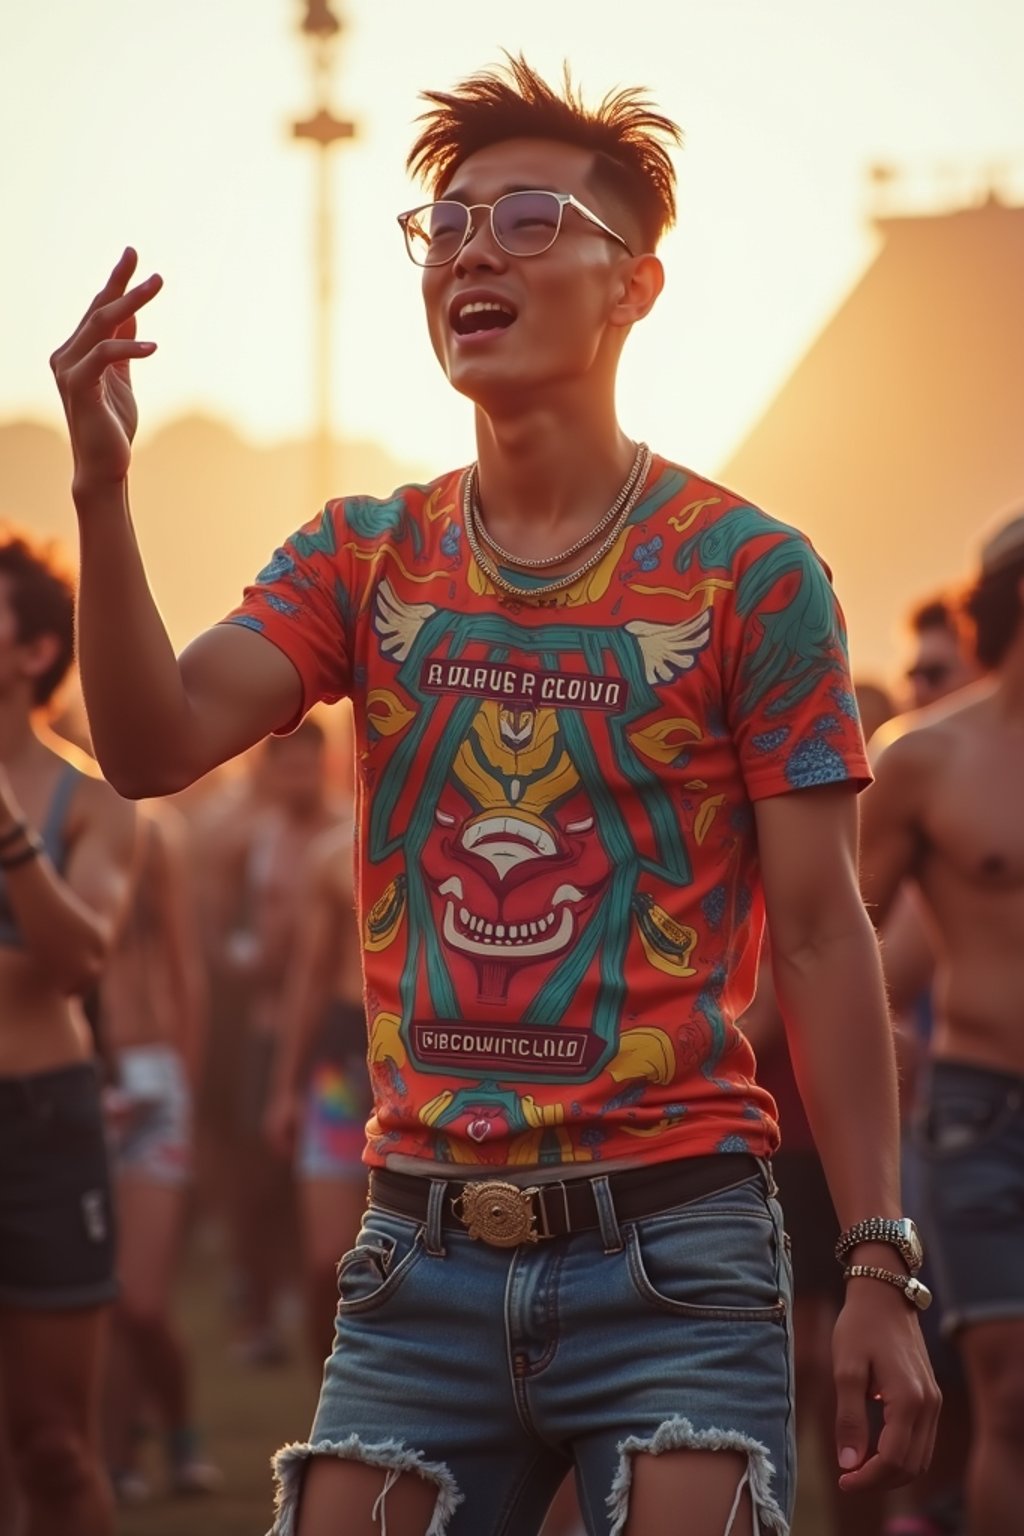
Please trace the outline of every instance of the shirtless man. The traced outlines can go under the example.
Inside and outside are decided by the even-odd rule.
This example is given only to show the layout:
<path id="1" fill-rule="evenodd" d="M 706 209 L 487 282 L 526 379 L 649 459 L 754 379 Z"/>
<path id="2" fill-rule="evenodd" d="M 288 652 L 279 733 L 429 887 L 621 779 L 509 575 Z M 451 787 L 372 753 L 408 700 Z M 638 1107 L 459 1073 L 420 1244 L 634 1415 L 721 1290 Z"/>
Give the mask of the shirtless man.
<path id="1" fill-rule="evenodd" d="M 337 1263 L 353 1245 L 366 1204 L 367 1172 L 361 1157 L 372 1103 L 366 1061 L 367 1037 L 354 891 L 352 825 L 347 819 L 319 834 L 310 846 L 297 913 L 297 935 L 291 976 L 283 997 L 279 1048 L 265 1127 L 270 1144 L 282 1158 L 296 1161 L 307 1299 L 307 1328 L 312 1355 L 318 1371 L 331 1345 L 331 1319 L 337 1302 Z"/>
<path id="2" fill-rule="evenodd" d="M 1001 1536 L 1018 1527 L 1024 1492 L 1024 1036 L 1021 1024 L 1024 966 L 1024 513 L 1000 526 L 982 545 L 979 576 L 965 606 L 975 626 L 977 658 L 989 678 L 919 716 L 915 726 L 888 746 L 877 762 L 877 782 L 865 797 L 863 876 L 866 897 L 883 921 L 902 880 L 915 880 L 939 943 L 931 1081 L 920 1124 L 925 1199 L 933 1228 L 937 1272 L 945 1304 L 945 1329 L 955 1336 L 967 1373 L 974 1423 L 967 1492 L 969 1536 Z"/>
<path id="3" fill-rule="evenodd" d="M 36 713 L 47 705 L 71 665 L 74 591 L 50 555 L 9 531 L 0 538 L 0 1393 L 5 1403 L 14 1467 L 32 1536 L 112 1536 L 112 1499 L 99 1456 L 97 1410 L 108 1307 L 115 1294 L 114 1242 L 106 1151 L 93 1043 L 79 998 L 97 983 L 130 889 L 135 813 L 103 780 L 89 759 L 41 725 Z"/>
<path id="4" fill-rule="evenodd" d="M 279 1236 L 295 1219 L 290 1165 L 268 1146 L 263 1130 L 282 1013 L 282 1002 L 297 932 L 297 903 L 309 843 L 337 820 L 337 810 L 328 797 L 325 734 L 317 721 L 309 719 L 291 736 L 266 740 L 257 770 L 263 805 L 238 820 L 236 837 L 225 842 L 218 900 L 220 963 L 223 975 L 238 985 L 243 1017 L 236 1070 L 236 1153 L 232 1214 L 239 1271 L 243 1288 L 240 1356 L 250 1364 L 273 1364 L 282 1356 L 274 1312 L 289 1247 Z"/>
<path id="5" fill-rule="evenodd" d="M 189 1362 L 171 1310 L 192 1168 L 192 1101 L 201 1059 L 205 1004 L 205 982 L 193 897 L 187 871 L 187 829 L 179 813 L 165 803 L 148 804 L 141 818 L 139 868 L 129 915 L 102 982 L 102 1017 L 105 1038 L 114 1055 L 117 1081 L 108 1098 L 112 1112 L 119 1235 L 118 1251 L 119 1299 L 115 1312 L 114 1357 L 108 1396 L 109 1453 L 116 1493 L 128 1501 L 147 1491 L 136 1466 L 135 1422 L 142 1397 L 155 1407 L 165 1437 L 171 1490 L 178 1493 L 212 1492 L 219 1484 L 219 1475 L 199 1457 L 192 1417 Z"/>

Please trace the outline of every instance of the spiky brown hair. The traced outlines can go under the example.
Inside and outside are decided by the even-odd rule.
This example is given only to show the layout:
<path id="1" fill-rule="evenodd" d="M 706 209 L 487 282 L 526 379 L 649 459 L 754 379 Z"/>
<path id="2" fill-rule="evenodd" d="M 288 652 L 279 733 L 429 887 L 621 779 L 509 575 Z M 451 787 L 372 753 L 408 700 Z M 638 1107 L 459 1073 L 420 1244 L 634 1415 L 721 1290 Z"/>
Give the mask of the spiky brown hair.
<path id="1" fill-rule="evenodd" d="M 676 218 L 675 172 L 667 146 L 680 144 L 683 136 L 678 125 L 655 109 L 642 88 L 630 87 L 608 93 L 596 108 L 587 107 L 565 63 L 561 94 L 545 81 L 522 57 L 506 55 L 508 65 L 472 75 L 459 83 L 452 92 L 426 91 L 421 96 L 431 107 L 417 119 L 425 125 L 409 152 L 407 168 L 427 185 L 435 197 L 442 194 L 460 165 L 477 151 L 514 138 L 542 138 L 575 145 L 594 153 L 591 183 L 604 187 L 632 212 L 648 250 L 652 250 Z"/>

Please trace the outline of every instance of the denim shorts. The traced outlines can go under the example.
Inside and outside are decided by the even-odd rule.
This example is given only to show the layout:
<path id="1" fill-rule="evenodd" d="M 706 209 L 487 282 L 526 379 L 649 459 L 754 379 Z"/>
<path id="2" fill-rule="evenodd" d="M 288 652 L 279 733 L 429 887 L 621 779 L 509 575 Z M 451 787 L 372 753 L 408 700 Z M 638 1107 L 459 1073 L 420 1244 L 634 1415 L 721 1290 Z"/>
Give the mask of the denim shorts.
<path id="1" fill-rule="evenodd" d="M 1024 1078 L 943 1059 L 933 1064 L 926 1108 L 915 1130 L 922 1166 L 922 1196 L 926 1230 L 933 1246 L 936 1278 L 943 1304 L 943 1330 L 947 1335 L 971 1323 L 1024 1317 Z"/>
<path id="2" fill-rule="evenodd" d="M 640 1220 L 618 1221 L 606 1180 L 594 1184 L 603 1228 L 502 1250 L 440 1225 L 441 1182 L 435 1180 L 426 1224 L 371 1205 L 353 1249 L 339 1263 L 336 1333 L 309 1442 L 285 1447 L 276 1458 L 278 1514 L 271 1536 L 293 1536 L 303 1468 L 314 1453 L 356 1460 L 382 1468 L 382 1497 L 399 1473 L 413 1471 L 435 1484 L 438 1497 L 427 1536 L 531 1536 L 539 1530 L 554 1491 L 573 1467 L 588 1536 L 614 1536 L 626 1527 L 633 1455 L 691 1448 L 738 1451 L 761 1533 L 788 1533 L 794 1489 L 791 1335 L 791 1273 L 778 1203 L 767 1166 L 745 1181 Z"/>
<path id="3" fill-rule="evenodd" d="M 25 1076 L 0 1078 L 0 1307 L 63 1310 L 104 1305 L 116 1297 L 115 1239 L 107 1148 L 101 1111 L 99 1078 L 94 1062 L 87 1061 Z"/>
<path id="4" fill-rule="evenodd" d="M 166 1044 L 126 1046 L 118 1052 L 119 1092 L 124 1108 L 124 1117 L 111 1136 L 112 1157 L 117 1175 L 172 1187 L 186 1186 L 192 1176 L 192 1114 L 191 1095 L 180 1053 Z"/>

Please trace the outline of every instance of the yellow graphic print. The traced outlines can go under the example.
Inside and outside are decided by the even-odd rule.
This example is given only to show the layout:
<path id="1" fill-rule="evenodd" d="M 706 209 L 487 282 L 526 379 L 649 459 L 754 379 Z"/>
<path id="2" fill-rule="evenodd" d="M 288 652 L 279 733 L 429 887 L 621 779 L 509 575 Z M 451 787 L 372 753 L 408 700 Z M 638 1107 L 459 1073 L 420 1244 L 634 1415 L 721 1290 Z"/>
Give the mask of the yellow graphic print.
<path id="1" fill-rule="evenodd" d="M 406 877 L 401 875 L 393 879 L 366 915 L 364 922 L 363 942 L 366 949 L 372 952 L 383 950 L 393 943 L 398 934 L 406 909 Z"/>
<path id="2" fill-rule="evenodd" d="M 633 901 L 633 910 L 642 946 L 650 965 L 669 976 L 684 977 L 695 974 L 695 968 L 688 963 L 699 938 L 695 930 L 674 920 L 648 893 L 638 892 Z"/>

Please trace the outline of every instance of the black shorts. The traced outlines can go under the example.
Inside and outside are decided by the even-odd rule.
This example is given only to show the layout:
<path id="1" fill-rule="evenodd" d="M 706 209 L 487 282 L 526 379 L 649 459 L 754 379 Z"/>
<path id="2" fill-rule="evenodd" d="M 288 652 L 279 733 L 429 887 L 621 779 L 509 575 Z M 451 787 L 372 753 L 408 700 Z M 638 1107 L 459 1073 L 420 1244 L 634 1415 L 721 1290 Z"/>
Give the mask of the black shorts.
<path id="1" fill-rule="evenodd" d="M 839 1228 L 820 1159 L 814 1150 L 779 1151 L 772 1158 L 772 1169 L 777 1184 L 791 1246 L 795 1296 L 829 1297 L 841 1306 L 844 1290 L 842 1268 L 834 1257 L 834 1247 L 839 1235 Z"/>
<path id="2" fill-rule="evenodd" d="M 99 1077 L 94 1063 L 86 1061 L 39 1074 L 0 1078 L 0 1306 L 49 1310 L 96 1306 L 113 1300 L 116 1294 L 114 1223 L 107 1149 L 101 1110 Z"/>

